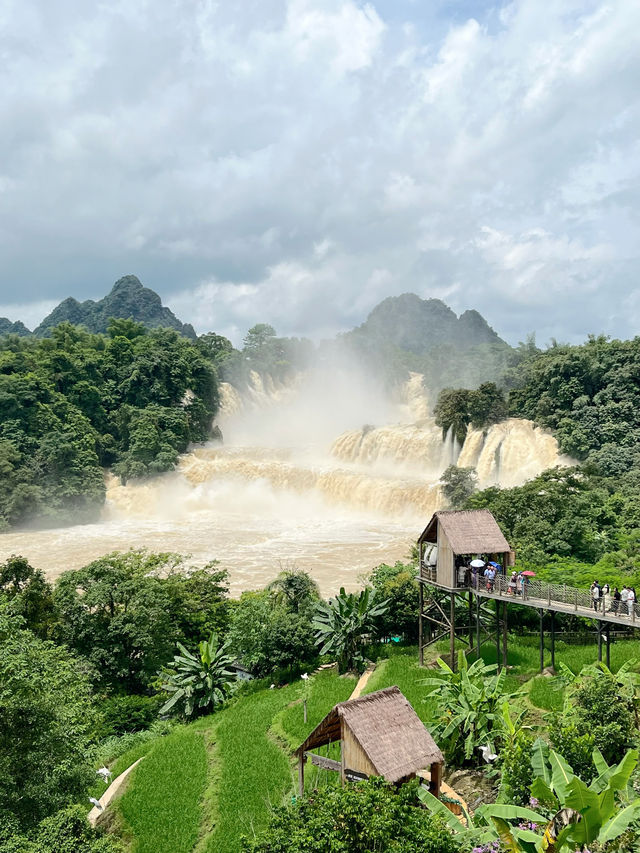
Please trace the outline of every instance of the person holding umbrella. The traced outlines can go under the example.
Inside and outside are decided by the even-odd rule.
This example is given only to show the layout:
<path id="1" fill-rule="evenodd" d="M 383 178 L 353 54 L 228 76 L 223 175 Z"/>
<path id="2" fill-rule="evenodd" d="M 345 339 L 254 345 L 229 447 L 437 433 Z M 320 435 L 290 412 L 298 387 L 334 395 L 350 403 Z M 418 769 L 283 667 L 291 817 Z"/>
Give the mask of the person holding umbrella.
<path id="1" fill-rule="evenodd" d="M 485 565 L 484 561 L 480 559 L 473 559 L 470 564 L 472 571 L 473 586 L 477 589 L 478 587 L 478 576 L 481 569 L 484 569 Z"/>

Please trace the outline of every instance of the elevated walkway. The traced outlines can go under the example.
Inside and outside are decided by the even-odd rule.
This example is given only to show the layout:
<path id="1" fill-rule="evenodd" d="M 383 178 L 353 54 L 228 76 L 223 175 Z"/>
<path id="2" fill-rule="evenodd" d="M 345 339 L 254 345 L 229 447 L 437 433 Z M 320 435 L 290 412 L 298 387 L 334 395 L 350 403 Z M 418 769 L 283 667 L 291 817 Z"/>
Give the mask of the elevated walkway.
<path id="1" fill-rule="evenodd" d="M 509 577 L 496 576 L 492 589 L 487 589 L 483 578 L 479 577 L 477 586 L 464 584 L 451 588 L 437 583 L 433 569 L 428 566 L 421 565 L 418 579 L 429 586 L 433 586 L 448 592 L 461 593 L 468 590 L 484 599 L 492 599 L 511 604 L 516 604 L 544 610 L 573 615 L 619 625 L 640 627 L 640 605 L 636 601 L 631 608 L 619 602 L 620 610 L 614 610 L 616 603 L 611 596 L 609 609 L 605 610 L 605 598 L 600 599 L 597 610 L 595 609 L 589 592 L 571 586 L 554 584 L 535 580 L 526 580 L 522 594 L 513 594 L 509 587 Z"/>

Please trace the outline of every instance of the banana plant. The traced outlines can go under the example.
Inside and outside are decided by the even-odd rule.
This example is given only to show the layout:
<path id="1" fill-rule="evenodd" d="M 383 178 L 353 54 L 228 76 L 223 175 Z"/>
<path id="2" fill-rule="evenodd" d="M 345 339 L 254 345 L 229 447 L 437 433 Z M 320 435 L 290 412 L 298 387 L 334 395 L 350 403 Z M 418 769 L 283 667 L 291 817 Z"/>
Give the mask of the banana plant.
<path id="1" fill-rule="evenodd" d="M 227 654 L 227 644 L 218 645 L 217 635 L 213 632 L 208 640 L 199 643 L 199 655 L 191 653 L 180 643 L 176 644 L 181 654 L 174 656 L 174 660 L 168 665 L 172 671 L 162 689 L 172 694 L 159 713 L 164 714 L 172 710 L 178 703 L 182 702 L 184 714 L 189 717 L 193 715 L 196 709 L 204 709 L 215 706 L 223 702 L 228 692 L 230 684 L 235 678 L 235 673 L 227 669 L 233 662 L 233 658 Z"/>
<path id="2" fill-rule="evenodd" d="M 502 737 L 504 718 L 503 706 L 505 701 L 514 695 L 505 688 L 506 671 L 498 672 L 497 664 L 487 665 L 481 658 L 469 665 L 466 656 L 460 650 L 457 671 L 452 670 L 442 659 L 436 659 L 441 672 L 420 682 L 428 688 L 428 695 L 437 697 L 442 711 L 441 716 L 433 730 L 434 738 L 443 744 L 450 763 L 470 763 L 478 749 Z"/>
<path id="3" fill-rule="evenodd" d="M 388 607 L 388 601 L 374 603 L 372 589 L 366 588 L 358 594 L 352 593 L 346 594 L 342 587 L 338 596 L 328 602 L 319 602 L 316 606 L 313 624 L 321 654 L 329 653 L 336 656 L 341 672 L 359 667 L 363 662 L 361 647 L 364 635 L 372 631 L 375 619 L 385 613 Z"/>
<path id="4" fill-rule="evenodd" d="M 608 765 L 599 750 L 593 750 L 593 759 L 599 775 L 588 785 L 576 776 L 565 759 L 539 739 L 534 743 L 532 761 L 535 777 L 531 790 L 533 796 L 557 810 L 555 816 L 549 823 L 545 832 L 547 847 L 539 848 L 553 853 L 557 851 L 581 849 L 595 841 L 602 845 L 619 837 L 640 814 L 640 799 L 635 798 L 629 781 L 638 761 L 638 750 L 629 750 L 617 765 Z"/>
<path id="5" fill-rule="evenodd" d="M 505 804 L 486 804 L 477 809 L 473 818 L 464 810 L 465 825 L 425 788 L 419 788 L 418 795 L 425 806 L 442 817 L 463 843 L 481 845 L 498 839 L 509 853 L 564 853 L 585 849 L 594 841 L 601 845 L 614 840 L 624 833 L 632 822 L 640 817 L 640 799 L 635 799 L 629 781 L 638 761 L 638 752 L 630 749 L 619 764 L 609 766 L 597 749 L 593 756 L 599 776 L 588 786 L 577 777 L 563 757 L 551 749 L 539 737 L 533 746 L 532 764 L 536 776 L 531 794 L 553 811 L 551 819 L 531 809 Z"/>

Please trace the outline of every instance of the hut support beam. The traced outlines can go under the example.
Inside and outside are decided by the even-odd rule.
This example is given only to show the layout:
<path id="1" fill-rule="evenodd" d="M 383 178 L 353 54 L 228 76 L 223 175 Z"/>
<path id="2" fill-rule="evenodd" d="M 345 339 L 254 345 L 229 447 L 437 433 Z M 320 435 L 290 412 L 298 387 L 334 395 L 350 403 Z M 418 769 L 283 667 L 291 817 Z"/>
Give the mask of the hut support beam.
<path id="1" fill-rule="evenodd" d="M 500 641 L 500 603 L 497 599 L 495 602 L 495 618 L 496 640 L 496 651 L 497 655 L 496 659 L 498 667 L 500 667 L 501 656 Z"/>
<path id="2" fill-rule="evenodd" d="M 606 627 L 605 630 L 606 634 L 605 638 L 606 642 L 606 665 L 609 670 L 610 668 L 610 623 L 606 623 Z"/>
<path id="3" fill-rule="evenodd" d="M 542 674 L 544 667 L 544 633 L 543 620 L 544 612 L 541 608 L 539 612 L 540 616 L 539 643 L 540 659 L 540 671 Z"/>
<path id="4" fill-rule="evenodd" d="M 451 669 L 455 671 L 456 667 L 455 652 L 455 595 L 452 591 L 450 598 L 450 649 Z"/>
<path id="5" fill-rule="evenodd" d="M 302 751 L 299 753 L 298 770 L 298 790 L 300 798 L 302 798 L 304 794 L 304 765 L 305 757 Z"/>
<path id="6" fill-rule="evenodd" d="M 508 665 L 508 648 L 507 644 L 508 622 L 508 607 L 506 601 L 503 605 L 502 620 L 503 644 L 503 667 L 506 669 Z"/>
<path id="7" fill-rule="evenodd" d="M 551 667 L 555 672 L 555 612 L 551 610 Z"/>
<path id="8" fill-rule="evenodd" d="M 474 631 L 473 620 L 473 594 L 470 588 L 469 590 L 468 601 L 468 619 L 469 641 L 469 647 L 470 651 L 473 647 L 474 643 L 473 635 Z"/>
<path id="9" fill-rule="evenodd" d="M 597 641 L 598 657 L 598 661 L 601 662 L 602 660 L 602 624 L 601 620 L 597 620 Z"/>
<path id="10" fill-rule="evenodd" d="M 480 636 L 480 630 L 481 626 L 480 621 L 480 597 L 476 591 L 476 639 L 477 653 L 478 659 L 480 656 L 481 643 Z"/>
<path id="11" fill-rule="evenodd" d="M 424 651 L 423 628 L 424 593 L 423 583 L 419 583 L 419 627 L 418 625 L 419 633 L 419 663 L 422 667 L 424 663 Z"/>

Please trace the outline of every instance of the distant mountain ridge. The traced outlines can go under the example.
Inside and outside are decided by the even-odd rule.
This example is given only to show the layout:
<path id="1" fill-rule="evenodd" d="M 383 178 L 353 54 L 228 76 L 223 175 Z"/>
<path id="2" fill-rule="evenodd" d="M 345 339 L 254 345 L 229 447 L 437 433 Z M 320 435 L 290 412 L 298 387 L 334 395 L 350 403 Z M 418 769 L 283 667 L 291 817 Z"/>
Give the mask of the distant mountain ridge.
<path id="1" fill-rule="evenodd" d="M 459 317 L 442 301 L 434 298 L 424 299 L 411 292 L 386 298 L 372 310 L 364 323 L 344 336 L 362 338 L 385 339 L 387 343 L 407 352 L 423 354 L 442 344 L 455 344 L 458 348 L 465 349 L 483 344 L 495 344 L 508 346 L 491 327 L 478 311 L 472 310 L 465 311 Z"/>
<path id="2" fill-rule="evenodd" d="M 84 326 L 90 331 L 96 333 L 106 332 L 109 319 L 113 317 L 120 318 L 131 318 L 149 328 L 163 327 L 175 329 L 186 337 L 193 339 L 197 337 L 192 325 L 182 323 L 169 308 L 163 306 L 159 295 L 154 291 L 145 287 L 135 275 L 127 275 L 117 281 L 108 295 L 99 301 L 88 300 L 79 302 L 71 296 L 61 302 L 41 323 L 34 331 L 34 335 L 41 337 L 47 336 L 53 328 L 63 322 L 68 322 Z"/>

